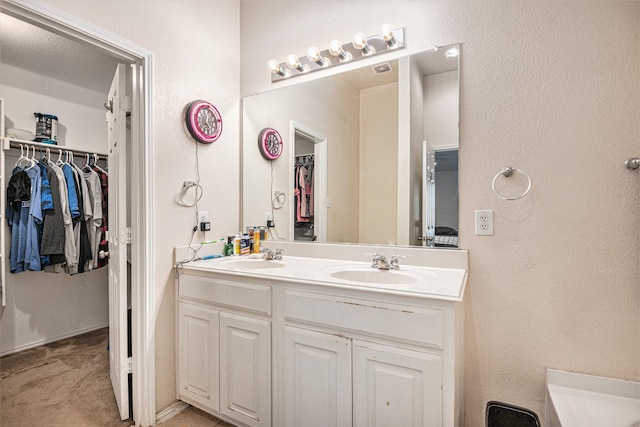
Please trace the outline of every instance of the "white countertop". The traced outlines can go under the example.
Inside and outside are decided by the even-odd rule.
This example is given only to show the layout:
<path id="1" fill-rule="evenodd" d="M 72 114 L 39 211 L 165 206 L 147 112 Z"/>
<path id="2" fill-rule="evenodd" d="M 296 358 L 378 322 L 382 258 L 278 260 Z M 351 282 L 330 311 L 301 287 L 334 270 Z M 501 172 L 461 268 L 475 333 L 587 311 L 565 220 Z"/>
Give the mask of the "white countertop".
<path id="1" fill-rule="evenodd" d="M 370 262 L 357 262 L 332 259 L 285 256 L 283 260 L 268 261 L 257 259 L 253 256 L 236 256 L 194 261 L 181 265 L 184 270 L 210 271 L 227 274 L 278 280 L 311 283 L 344 288 L 362 288 L 373 291 L 418 297 L 456 301 L 462 301 L 467 274 L 465 269 L 414 266 L 401 264 L 399 270 L 379 270 L 372 268 Z M 336 276 L 346 271 L 366 278 L 367 282 L 348 280 Z M 264 268 L 257 268 L 253 265 L 243 265 L 257 263 L 276 263 Z"/>

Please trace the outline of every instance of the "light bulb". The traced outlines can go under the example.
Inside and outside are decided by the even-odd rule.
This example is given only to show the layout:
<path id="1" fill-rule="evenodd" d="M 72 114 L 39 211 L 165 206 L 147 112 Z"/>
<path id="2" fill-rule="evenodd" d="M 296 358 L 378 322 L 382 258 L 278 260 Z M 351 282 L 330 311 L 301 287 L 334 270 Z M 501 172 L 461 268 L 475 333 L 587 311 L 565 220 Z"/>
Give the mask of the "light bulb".
<path id="1" fill-rule="evenodd" d="M 339 56 L 343 51 L 342 47 L 342 43 L 338 40 L 334 40 L 330 42 L 329 47 L 329 53 L 334 56 Z"/>
<path id="2" fill-rule="evenodd" d="M 368 44 L 366 35 L 362 33 L 356 33 L 353 38 L 352 43 L 355 49 L 360 49 L 364 55 L 368 55 L 372 54 L 376 52 L 375 48 L 374 48 Z"/>
<path id="3" fill-rule="evenodd" d="M 316 47 L 310 47 L 307 51 L 307 57 L 310 61 L 314 62 L 322 67 L 327 67 L 330 63 L 330 62 L 327 58 L 323 57 L 322 56 L 320 50 Z"/>
<path id="4" fill-rule="evenodd" d="M 286 61 L 287 65 L 292 69 L 295 69 L 302 73 L 309 71 L 309 66 L 305 64 L 304 65 L 300 63 L 299 59 L 296 55 L 292 54 L 291 54 L 287 56 Z"/>
<path id="5" fill-rule="evenodd" d="M 274 59 L 270 59 L 267 64 L 269 68 L 272 72 L 277 73 L 280 71 L 280 66 L 278 61 Z"/>
<path id="6" fill-rule="evenodd" d="M 283 70 L 277 60 L 273 59 L 272 59 L 267 62 L 268 67 L 272 73 L 276 74 L 284 78 L 289 76 L 291 71 L 287 70 Z"/>
<path id="7" fill-rule="evenodd" d="M 333 40 L 329 45 L 329 53 L 334 56 L 338 57 L 341 62 L 348 61 L 352 59 L 351 53 L 344 51 L 342 47 L 342 43 L 338 40 Z"/>
<path id="8" fill-rule="evenodd" d="M 362 49 L 367 45 L 367 41 L 366 37 L 364 33 L 357 33 L 353 36 L 353 40 L 352 42 L 353 46 L 357 49 Z"/>
<path id="9" fill-rule="evenodd" d="M 298 67 L 300 64 L 299 60 L 297 56 L 293 54 L 287 56 L 286 61 L 287 65 L 292 68 L 298 68 Z"/>
<path id="10" fill-rule="evenodd" d="M 315 62 L 319 61 L 321 57 L 321 53 L 317 47 L 310 47 L 307 51 L 307 55 L 308 59 L 314 62 Z"/>
<path id="11" fill-rule="evenodd" d="M 391 48 L 396 47 L 396 42 L 393 31 L 393 27 L 389 24 L 384 24 L 381 28 L 381 34 L 388 47 Z"/>

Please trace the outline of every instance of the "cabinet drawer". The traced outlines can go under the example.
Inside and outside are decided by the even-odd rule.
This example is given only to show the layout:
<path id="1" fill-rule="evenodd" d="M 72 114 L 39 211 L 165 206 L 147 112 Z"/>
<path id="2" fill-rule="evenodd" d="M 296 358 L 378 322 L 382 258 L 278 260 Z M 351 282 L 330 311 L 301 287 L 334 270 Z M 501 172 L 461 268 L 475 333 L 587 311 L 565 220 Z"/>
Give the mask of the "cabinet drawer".
<path id="1" fill-rule="evenodd" d="M 413 342 L 439 349 L 443 349 L 443 312 L 438 309 L 400 305 L 374 301 L 355 299 L 338 296 L 288 290 L 285 293 L 285 315 L 287 319 L 330 326 L 375 335 L 383 336 L 405 341 Z"/>
<path id="2" fill-rule="evenodd" d="M 249 284 L 233 281 L 209 278 L 205 277 L 188 275 L 183 273 L 180 277 L 179 286 L 179 298 L 184 298 L 203 301 L 225 306 L 238 308 L 262 314 L 271 315 L 271 288 L 267 286 Z"/>

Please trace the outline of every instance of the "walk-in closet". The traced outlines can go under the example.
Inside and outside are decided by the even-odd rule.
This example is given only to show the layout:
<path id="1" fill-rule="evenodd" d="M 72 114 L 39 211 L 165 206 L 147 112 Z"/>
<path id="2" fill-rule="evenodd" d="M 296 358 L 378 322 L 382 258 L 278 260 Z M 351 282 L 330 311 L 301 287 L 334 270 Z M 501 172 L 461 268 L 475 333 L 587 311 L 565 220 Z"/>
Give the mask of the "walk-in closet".
<path id="1" fill-rule="evenodd" d="M 76 42 L 3 13 L 0 17 L 2 55 L 0 59 L 0 91 L 2 123 L 2 197 L 7 208 L 2 210 L 2 305 L 0 313 L 0 364 L 10 356 L 14 362 L 23 353 L 27 358 L 36 349 L 69 338 L 94 333 L 109 326 L 109 234 L 108 203 L 114 195 L 109 194 L 107 180 L 110 173 L 107 110 L 110 106 L 106 102 L 119 61 L 89 45 Z M 81 258 L 76 266 L 70 265 L 67 249 L 62 255 L 46 256 L 41 251 L 43 228 L 52 224 L 47 212 L 54 212 L 55 198 L 47 208 L 43 199 L 39 217 L 30 208 L 25 211 L 35 228 L 28 228 L 29 235 L 18 236 L 19 230 L 15 224 L 27 205 L 37 203 L 35 199 L 27 201 L 15 194 L 20 188 L 10 181 L 14 173 L 32 168 L 42 168 L 44 177 L 50 165 L 57 165 L 61 170 L 68 169 L 76 177 L 77 194 L 84 198 L 75 202 L 83 211 L 77 215 L 71 212 L 73 218 L 70 226 L 61 224 L 56 236 L 66 235 L 64 242 L 73 241 Z M 53 131 L 49 122 L 48 137 L 38 141 L 33 140 L 42 129 L 36 126 L 38 114 L 55 117 Z M 25 261 L 21 240 L 37 242 L 37 262 Z M 46 187 L 50 195 L 60 191 L 61 184 L 50 182 Z M 115 399 L 110 388 L 96 399 Z M 105 336 L 104 355 L 109 358 L 109 346 L 114 346 Z M 78 216 L 85 219 L 85 224 L 76 226 Z M 57 204 L 63 212 L 64 203 L 58 200 Z M 108 359 L 104 376 L 109 377 Z M 35 247 L 27 243 L 28 251 Z M 70 352 L 78 346 L 69 346 Z M 72 206 L 68 198 L 67 209 Z M 120 419 L 116 409 L 115 419 Z"/>

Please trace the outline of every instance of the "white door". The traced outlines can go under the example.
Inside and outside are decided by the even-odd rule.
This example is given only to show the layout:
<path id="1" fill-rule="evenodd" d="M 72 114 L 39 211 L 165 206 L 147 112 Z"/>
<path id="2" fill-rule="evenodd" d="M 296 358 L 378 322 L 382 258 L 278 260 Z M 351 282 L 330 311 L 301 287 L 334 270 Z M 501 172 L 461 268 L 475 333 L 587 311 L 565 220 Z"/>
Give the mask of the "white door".
<path id="1" fill-rule="evenodd" d="M 352 425 L 351 384 L 351 340 L 342 337 L 295 328 L 285 327 L 284 395 L 286 426 L 293 427 L 301 426 L 310 427 L 344 427 Z"/>
<path id="2" fill-rule="evenodd" d="M 220 317 L 220 412 L 241 422 L 250 427 L 271 427 L 271 323 L 267 321 L 228 313 L 221 312 Z"/>
<path id="3" fill-rule="evenodd" d="M 422 194 L 423 201 L 422 206 L 422 233 L 420 239 L 423 246 L 434 246 L 435 228 L 435 151 L 428 145 L 427 141 L 423 141 L 423 147 Z"/>
<path id="4" fill-rule="evenodd" d="M 130 107 L 130 99 L 126 93 L 126 65 L 119 64 L 108 95 L 106 106 L 111 106 L 111 110 L 107 111 L 108 139 L 109 183 L 108 187 L 109 245 L 109 338 L 110 376 L 121 419 L 130 418 L 129 409 L 128 375 L 131 371 L 128 357 L 127 296 L 127 246 L 130 242 L 130 234 L 127 225 L 126 170 L 127 137 L 126 114 Z"/>
<path id="5" fill-rule="evenodd" d="M 370 343 L 353 342 L 353 379 L 354 389 L 353 400 L 354 426 L 381 427 L 393 426 L 414 427 L 442 427 L 442 357 L 437 355 Z"/>

